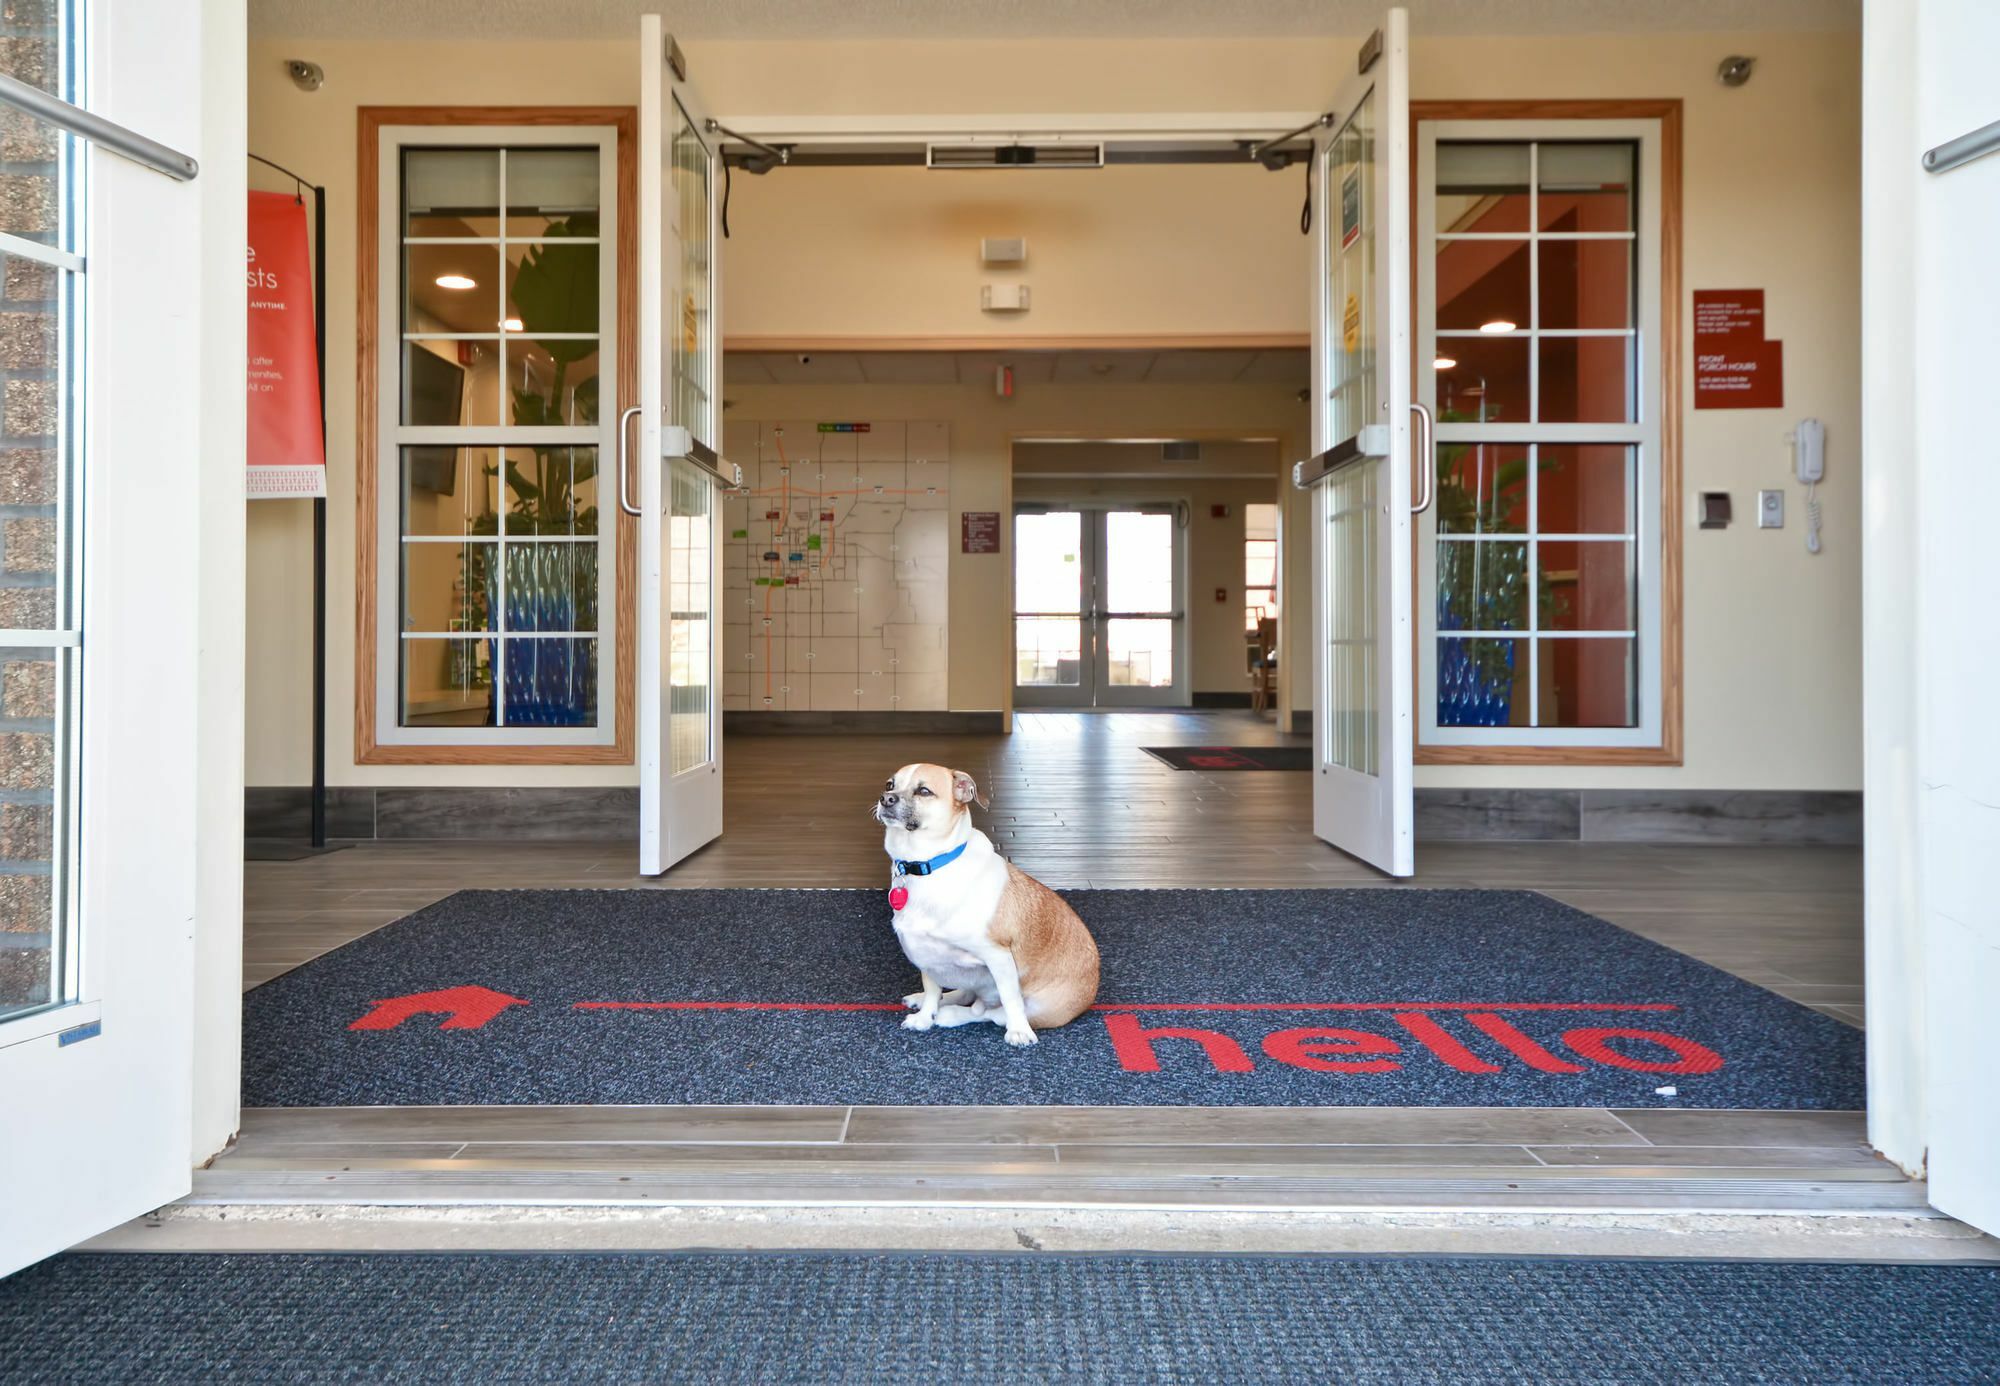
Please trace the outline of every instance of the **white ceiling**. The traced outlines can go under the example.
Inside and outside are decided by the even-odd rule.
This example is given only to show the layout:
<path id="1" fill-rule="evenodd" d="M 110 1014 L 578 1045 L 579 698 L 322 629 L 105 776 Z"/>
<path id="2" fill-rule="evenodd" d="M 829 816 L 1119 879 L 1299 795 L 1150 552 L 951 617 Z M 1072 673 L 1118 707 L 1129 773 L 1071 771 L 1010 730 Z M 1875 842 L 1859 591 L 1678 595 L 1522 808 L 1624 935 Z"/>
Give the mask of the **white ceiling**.
<path id="1" fill-rule="evenodd" d="M 679 0 L 276 0 L 248 0 L 253 36 L 346 39 L 478 38 L 606 39 L 634 36 L 639 13 L 668 12 L 678 37 L 732 39 L 1096 37 L 1100 38 L 1237 37 L 1363 34 L 1377 25 L 1385 0 L 1068 0 Z M 1407 0 L 1416 33 L 1463 35 L 1858 28 L 1860 0 Z"/>
<path id="2" fill-rule="evenodd" d="M 747 384 L 942 385 L 991 383 L 996 366 L 1012 365 L 1017 385 L 1190 384 L 1236 384 L 1305 387 L 1309 377 L 1309 352 L 1302 350 L 1225 350 L 1010 352 L 813 352 L 804 361 L 798 353 L 729 352 L 724 365 L 725 387 Z"/>

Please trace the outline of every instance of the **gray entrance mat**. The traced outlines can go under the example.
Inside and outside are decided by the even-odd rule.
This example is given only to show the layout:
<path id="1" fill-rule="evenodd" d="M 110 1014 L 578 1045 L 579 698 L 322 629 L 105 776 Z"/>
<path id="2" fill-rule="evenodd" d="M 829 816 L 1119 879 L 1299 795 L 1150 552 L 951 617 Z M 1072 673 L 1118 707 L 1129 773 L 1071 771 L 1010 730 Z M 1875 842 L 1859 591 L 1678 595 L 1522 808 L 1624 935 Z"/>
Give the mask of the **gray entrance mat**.
<path id="1" fill-rule="evenodd" d="M 1864 1101 L 1862 1034 L 1855 1028 L 1538 894 L 1514 891 L 1352 890 L 1078 890 L 1064 893 L 1097 937 L 1104 961 L 1098 1009 L 1017 1051 L 989 1024 L 919 1033 L 902 1030 L 900 997 L 918 984 L 894 937 L 883 891 L 669 890 L 462 892 L 256 988 L 245 996 L 244 1103 L 251 1106 L 567 1104 L 1530 1106 L 1858 1109 Z"/>
<path id="2" fill-rule="evenodd" d="M 275 1381 L 573 1381 L 819 1383 L 860 1381 L 1154 1383 L 1282 1382 L 1511 1383 L 1964 1383 L 2000 1380 L 2000 1267 L 1737 1262 L 1136 1255 L 692 1252 L 639 1254 L 73 1255 L 57 1258 L 0 1283 L 0 1378 L 12 1383 Z"/>

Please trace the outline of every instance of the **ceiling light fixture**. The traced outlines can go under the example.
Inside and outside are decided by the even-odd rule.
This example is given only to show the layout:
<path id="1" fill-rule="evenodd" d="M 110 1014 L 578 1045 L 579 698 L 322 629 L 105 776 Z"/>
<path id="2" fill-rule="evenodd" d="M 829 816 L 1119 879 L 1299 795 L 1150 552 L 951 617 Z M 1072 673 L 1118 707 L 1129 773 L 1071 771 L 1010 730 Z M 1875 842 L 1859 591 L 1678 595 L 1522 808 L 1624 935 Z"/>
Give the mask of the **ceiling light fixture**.
<path id="1" fill-rule="evenodd" d="M 505 331 L 518 333 L 524 331 L 523 321 L 517 317 L 509 317 L 504 320 L 502 326 Z"/>
<path id="2" fill-rule="evenodd" d="M 450 290 L 469 290 L 476 287 L 476 281 L 468 276 L 456 273 L 449 273 L 437 277 L 434 282 L 438 287 Z"/>
<path id="3" fill-rule="evenodd" d="M 1510 320 L 1496 318 L 1481 324 L 1478 330 L 1485 334 L 1504 334 L 1516 330 L 1517 324 Z"/>
<path id="4" fill-rule="evenodd" d="M 1444 371 L 1452 369 L 1458 364 L 1455 358 L 1440 355 L 1434 358 L 1433 367 L 1435 371 Z"/>

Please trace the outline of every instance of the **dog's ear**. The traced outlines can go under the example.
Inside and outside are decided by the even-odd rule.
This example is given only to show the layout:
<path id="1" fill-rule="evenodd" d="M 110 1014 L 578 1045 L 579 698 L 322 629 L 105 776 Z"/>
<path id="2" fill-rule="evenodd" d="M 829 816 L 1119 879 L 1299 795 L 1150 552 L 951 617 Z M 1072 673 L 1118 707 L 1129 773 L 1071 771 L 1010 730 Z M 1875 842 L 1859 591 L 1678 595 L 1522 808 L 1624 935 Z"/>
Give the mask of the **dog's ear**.
<path id="1" fill-rule="evenodd" d="M 962 804 L 969 802 L 976 803 L 982 810 L 990 807 L 987 797 L 980 792 L 972 776 L 966 772 L 954 770 L 952 774 L 955 801 Z"/>

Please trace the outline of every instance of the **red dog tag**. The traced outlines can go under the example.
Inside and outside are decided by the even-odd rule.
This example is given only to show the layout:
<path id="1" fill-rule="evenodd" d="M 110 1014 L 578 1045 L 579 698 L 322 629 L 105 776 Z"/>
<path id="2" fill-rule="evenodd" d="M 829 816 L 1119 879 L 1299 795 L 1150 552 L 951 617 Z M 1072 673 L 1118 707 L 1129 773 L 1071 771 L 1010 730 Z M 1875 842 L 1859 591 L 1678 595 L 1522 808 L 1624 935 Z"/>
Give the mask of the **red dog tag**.
<path id="1" fill-rule="evenodd" d="M 892 910 L 899 911 L 907 904 L 909 893 L 906 887 L 898 885 L 890 890 L 888 897 Z"/>

